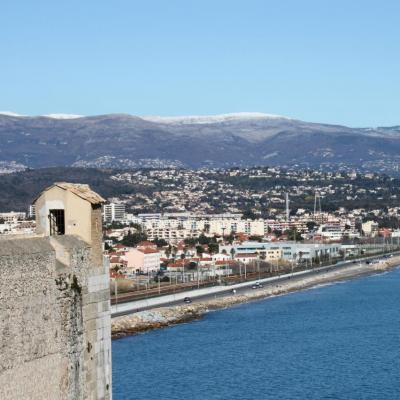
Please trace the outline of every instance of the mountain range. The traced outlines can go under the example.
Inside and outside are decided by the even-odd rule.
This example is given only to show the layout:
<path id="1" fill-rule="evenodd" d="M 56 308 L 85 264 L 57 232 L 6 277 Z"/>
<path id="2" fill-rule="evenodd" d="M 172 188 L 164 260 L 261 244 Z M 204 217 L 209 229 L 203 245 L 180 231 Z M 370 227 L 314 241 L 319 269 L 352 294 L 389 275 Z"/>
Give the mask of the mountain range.
<path id="1" fill-rule="evenodd" d="M 400 159 L 400 126 L 371 128 L 354 128 L 338 125 L 306 122 L 286 117 L 259 113 L 241 113 L 210 116 L 162 117 L 141 117 L 125 114 L 115 114 L 92 116 L 53 114 L 45 116 L 22 116 L 12 113 L 0 113 L 0 162 L 16 162 L 31 168 L 58 166 L 109 167 L 123 168 L 161 166 L 179 166 L 192 168 L 267 165 L 278 165 L 289 166 L 296 165 L 313 167 L 321 165 L 342 166 L 356 166 L 378 170 L 396 169 Z"/>

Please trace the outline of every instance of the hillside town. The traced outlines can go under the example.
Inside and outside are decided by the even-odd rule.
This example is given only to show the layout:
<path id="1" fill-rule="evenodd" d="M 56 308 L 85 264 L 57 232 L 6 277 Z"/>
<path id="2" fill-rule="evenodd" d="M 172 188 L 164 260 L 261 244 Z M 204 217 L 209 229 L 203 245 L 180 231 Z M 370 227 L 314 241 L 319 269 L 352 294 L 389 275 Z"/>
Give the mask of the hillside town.
<path id="1" fill-rule="evenodd" d="M 290 193 L 291 214 L 302 213 L 302 208 L 313 209 L 316 194 L 321 200 L 322 211 L 338 211 L 344 208 L 349 209 L 363 208 L 367 211 L 378 205 L 380 209 L 397 205 L 397 200 L 400 195 L 397 179 L 388 176 L 371 173 L 360 173 L 354 170 L 330 172 L 325 170 L 284 169 L 276 167 L 255 168 L 218 170 L 212 169 L 188 170 L 181 169 L 141 170 L 112 174 L 111 179 L 122 183 L 135 184 L 140 188 L 135 194 L 119 195 L 119 202 L 123 202 L 128 210 L 134 214 L 146 212 L 176 212 L 191 211 L 197 213 L 235 213 L 246 212 L 250 217 L 263 216 L 276 216 L 285 206 L 285 193 Z"/>
<path id="2" fill-rule="evenodd" d="M 349 259 L 397 247 L 400 239 L 399 218 L 400 208 L 395 205 L 398 194 L 394 179 L 374 174 L 360 175 L 357 171 L 333 172 L 283 170 L 278 168 L 255 168 L 220 170 L 186 170 L 176 169 L 142 170 L 115 173 L 111 178 L 120 185 L 133 182 L 142 189 L 137 193 L 112 196 L 102 208 L 104 227 L 104 254 L 109 262 L 111 276 L 114 281 L 123 282 L 121 290 L 150 290 L 155 284 L 156 290 L 166 286 L 195 283 L 199 285 L 257 276 L 264 276 L 280 272 Z M 12 211 L 0 213 L 0 235 L 32 234 L 35 229 L 35 206 L 30 206 L 28 212 Z M 378 207 L 379 200 L 394 206 Z M 349 204 L 358 204 L 357 208 L 349 208 Z M 392 180 L 394 185 L 387 185 L 388 180 Z"/>

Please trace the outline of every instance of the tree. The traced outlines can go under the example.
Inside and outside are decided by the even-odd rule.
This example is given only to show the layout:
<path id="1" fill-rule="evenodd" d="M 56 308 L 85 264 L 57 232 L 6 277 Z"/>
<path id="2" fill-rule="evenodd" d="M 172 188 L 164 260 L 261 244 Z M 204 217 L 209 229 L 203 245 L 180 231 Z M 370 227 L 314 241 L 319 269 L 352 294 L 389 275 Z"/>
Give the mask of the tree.
<path id="1" fill-rule="evenodd" d="M 117 221 L 112 221 L 109 225 L 110 228 L 113 229 L 120 229 L 124 227 L 124 226 L 121 222 Z"/>
<path id="2" fill-rule="evenodd" d="M 282 236 L 282 232 L 279 230 L 274 230 L 273 233 L 276 237 L 278 237 Z"/>
<path id="3" fill-rule="evenodd" d="M 199 257 L 201 257 L 204 252 L 204 250 L 203 246 L 199 245 L 197 245 L 196 248 L 196 252 Z"/>
<path id="4" fill-rule="evenodd" d="M 262 241 L 262 237 L 258 235 L 251 235 L 250 237 L 249 235 L 249 240 L 254 241 L 260 242 Z"/>
<path id="5" fill-rule="evenodd" d="M 236 253 L 234 248 L 232 247 L 230 251 L 231 257 L 233 261 L 235 254 Z"/>
<path id="6" fill-rule="evenodd" d="M 165 254 L 167 258 L 169 258 L 171 254 L 171 245 L 168 245 L 168 247 L 165 251 Z"/>
<path id="7" fill-rule="evenodd" d="M 171 253 L 172 256 L 175 261 L 175 259 L 177 254 L 177 250 L 176 246 L 172 246 Z"/>
<path id="8" fill-rule="evenodd" d="M 192 261 L 193 262 L 190 262 L 188 266 L 188 270 L 193 270 L 197 268 L 197 263 Z"/>
<path id="9" fill-rule="evenodd" d="M 130 225 L 129 226 L 136 229 L 136 230 L 140 231 L 142 230 L 142 226 L 140 224 L 134 223 L 130 223 Z"/>
<path id="10" fill-rule="evenodd" d="M 195 246 L 197 243 L 198 242 L 197 239 L 193 238 L 188 238 L 184 239 L 184 241 L 185 245 L 191 246 Z"/>
<path id="11" fill-rule="evenodd" d="M 118 273 L 120 269 L 121 270 L 122 269 L 122 265 L 114 265 L 112 268 L 112 270 L 116 273 Z"/>
<path id="12" fill-rule="evenodd" d="M 243 212 L 243 219 L 250 219 L 254 220 L 258 218 L 257 217 L 256 215 L 252 210 L 248 209 Z"/>
<path id="13" fill-rule="evenodd" d="M 219 245 L 216 243 L 210 243 L 208 246 L 210 254 L 214 254 L 219 252 Z"/>
<path id="14" fill-rule="evenodd" d="M 108 251 L 112 251 L 113 250 L 112 246 L 110 246 L 106 241 L 104 244 L 104 249 Z"/>
<path id="15" fill-rule="evenodd" d="M 303 240 L 300 233 L 295 229 L 290 229 L 285 232 L 287 234 L 288 240 L 292 240 L 299 241 Z"/>
<path id="16" fill-rule="evenodd" d="M 128 234 L 124 236 L 120 243 L 126 246 L 134 247 L 135 246 L 139 243 L 147 240 L 147 236 L 144 232 L 138 231 L 133 233 L 130 231 L 128 231 Z"/>
<path id="17" fill-rule="evenodd" d="M 207 237 L 203 234 L 201 234 L 198 239 L 198 243 L 202 245 L 208 245 L 211 241 L 212 240 L 208 237 Z"/>
<path id="18" fill-rule="evenodd" d="M 317 224 L 313 221 L 308 221 L 306 224 L 308 231 L 310 232 L 314 231 L 314 227 L 315 228 Z"/>
<path id="19" fill-rule="evenodd" d="M 299 260 L 298 260 L 301 265 L 302 262 L 302 258 L 304 253 L 301 251 L 299 251 L 298 256 L 299 256 Z"/>
<path id="20" fill-rule="evenodd" d="M 230 235 L 225 237 L 225 241 L 229 243 L 230 244 L 232 244 L 235 238 L 234 234 L 233 233 L 232 231 L 230 234 Z"/>
<path id="21" fill-rule="evenodd" d="M 167 246 L 168 243 L 163 239 L 156 238 L 152 241 L 157 245 L 158 248 Z"/>

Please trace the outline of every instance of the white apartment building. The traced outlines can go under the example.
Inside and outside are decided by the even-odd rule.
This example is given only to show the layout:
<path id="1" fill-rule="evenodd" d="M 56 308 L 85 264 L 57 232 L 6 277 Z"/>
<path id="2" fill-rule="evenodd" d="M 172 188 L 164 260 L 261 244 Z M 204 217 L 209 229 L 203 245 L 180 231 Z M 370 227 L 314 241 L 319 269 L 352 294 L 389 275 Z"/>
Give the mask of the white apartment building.
<path id="1" fill-rule="evenodd" d="M 26 213 L 24 212 L 16 212 L 12 211 L 10 212 L 0 213 L 0 220 L 2 220 L 6 223 L 16 223 L 20 220 L 25 220 L 26 218 Z"/>
<path id="2" fill-rule="evenodd" d="M 34 205 L 30 205 L 29 208 L 28 216 L 31 218 L 35 218 L 36 214 L 36 206 Z"/>
<path id="3" fill-rule="evenodd" d="M 111 203 L 109 204 L 105 204 L 103 207 L 103 218 L 105 222 L 111 222 L 115 221 L 120 222 L 125 220 L 125 204 L 121 203 Z"/>
<path id="4" fill-rule="evenodd" d="M 227 236 L 233 233 L 244 233 L 248 235 L 264 236 L 264 220 L 244 220 L 237 218 L 207 218 L 202 219 L 196 218 L 164 218 L 166 217 L 159 218 L 155 216 L 150 218 L 150 214 L 146 216 L 142 223 L 142 225 L 150 241 L 156 238 L 163 239 L 167 241 L 178 241 L 187 238 L 193 238 L 197 237 L 202 233 L 211 236 L 216 235 L 223 236 Z"/>
<path id="5" fill-rule="evenodd" d="M 266 233 L 268 232 L 268 228 L 271 232 L 276 231 L 284 232 L 291 229 L 295 229 L 299 232 L 306 232 L 307 230 L 306 220 L 298 219 L 293 220 L 293 219 L 289 221 L 281 220 L 264 220 L 264 228 Z"/>
<path id="6" fill-rule="evenodd" d="M 263 237 L 265 233 L 265 227 L 263 219 L 255 220 L 229 219 L 215 219 L 208 221 L 208 233 L 212 235 L 229 235 L 232 233 L 244 233 L 248 235 L 261 236 Z"/>
<path id="7" fill-rule="evenodd" d="M 172 243 L 176 243 L 181 241 L 187 238 L 196 238 L 200 236 L 201 232 L 182 229 L 164 228 L 158 229 L 146 229 L 146 234 L 148 239 L 152 241 L 156 239 L 163 239 L 168 242 Z"/>
<path id="8" fill-rule="evenodd" d="M 316 235 L 320 235 L 323 240 L 334 241 L 339 241 L 341 240 L 343 236 L 343 232 L 340 226 L 338 225 L 332 225 L 324 224 L 319 227 L 319 228 L 316 233 Z"/>
<path id="9" fill-rule="evenodd" d="M 165 241 L 175 243 L 188 238 L 195 238 L 199 236 L 204 229 L 204 224 L 200 221 L 191 220 L 163 219 L 157 220 L 148 220 L 142 224 L 142 225 L 145 230 L 149 240 L 153 240 L 157 238 L 167 240 Z"/>
<path id="10" fill-rule="evenodd" d="M 364 234 L 364 235 L 372 237 L 374 237 L 378 235 L 378 229 L 379 231 L 378 223 L 377 223 L 373 221 L 368 221 L 362 224 L 362 230 Z"/>

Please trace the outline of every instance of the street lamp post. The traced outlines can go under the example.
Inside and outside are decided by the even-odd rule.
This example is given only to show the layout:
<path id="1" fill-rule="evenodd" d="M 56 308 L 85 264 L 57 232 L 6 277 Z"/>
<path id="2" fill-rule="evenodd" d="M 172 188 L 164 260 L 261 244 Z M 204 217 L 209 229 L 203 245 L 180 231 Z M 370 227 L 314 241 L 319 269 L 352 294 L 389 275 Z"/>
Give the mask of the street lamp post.
<path id="1" fill-rule="evenodd" d="M 115 301 L 116 311 L 117 313 L 118 301 L 118 285 L 116 277 L 114 280 L 115 288 Z"/>

